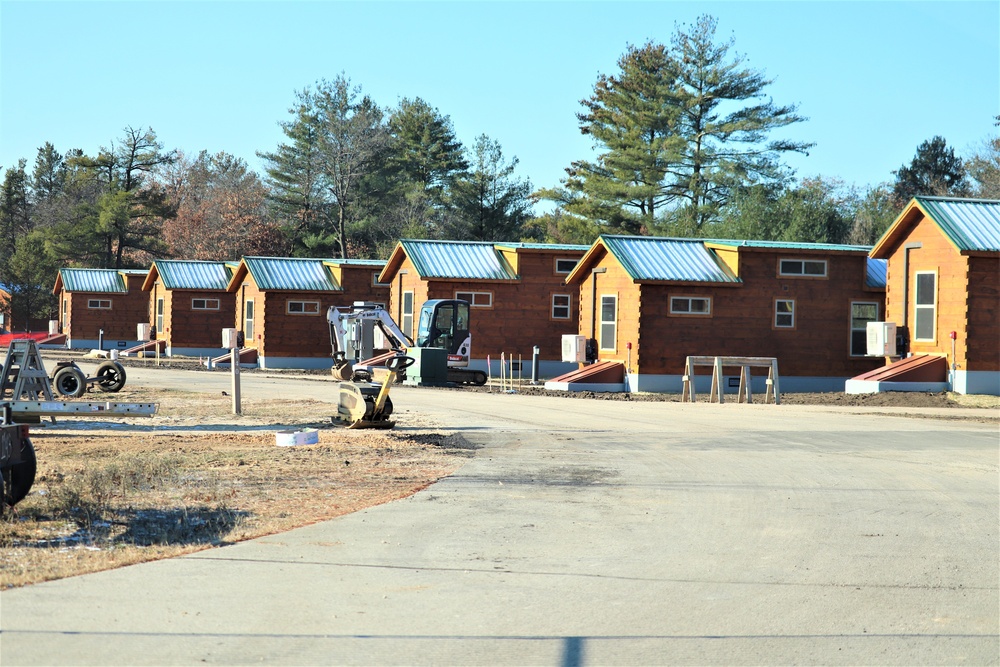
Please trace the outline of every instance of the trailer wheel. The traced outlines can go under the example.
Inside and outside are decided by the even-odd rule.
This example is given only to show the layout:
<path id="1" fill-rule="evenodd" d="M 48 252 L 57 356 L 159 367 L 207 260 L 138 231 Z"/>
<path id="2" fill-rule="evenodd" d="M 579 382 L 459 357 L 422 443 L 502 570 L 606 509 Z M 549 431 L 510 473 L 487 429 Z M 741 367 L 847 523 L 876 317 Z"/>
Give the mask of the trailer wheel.
<path id="1" fill-rule="evenodd" d="M 60 395 L 68 397 L 77 398 L 81 396 L 85 393 L 87 383 L 86 378 L 80 369 L 75 366 L 66 366 L 57 371 L 53 379 L 53 384 L 56 390 Z"/>
<path id="2" fill-rule="evenodd" d="M 21 443 L 21 462 L 3 470 L 3 503 L 11 506 L 15 505 L 26 497 L 32 486 L 35 478 L 37 465 L 34 447 L 28 438 L 22 438 Z"/>
<path id="3" fill-rule="evenodd" d="M 106 361 L 99 365 L 96 371 L 97 383 L 99 390 L 107 392 L 118 392 L 123 388 L 126 382 L 126 373 L 124 368 L 119 362 L 113 361 Z"/>

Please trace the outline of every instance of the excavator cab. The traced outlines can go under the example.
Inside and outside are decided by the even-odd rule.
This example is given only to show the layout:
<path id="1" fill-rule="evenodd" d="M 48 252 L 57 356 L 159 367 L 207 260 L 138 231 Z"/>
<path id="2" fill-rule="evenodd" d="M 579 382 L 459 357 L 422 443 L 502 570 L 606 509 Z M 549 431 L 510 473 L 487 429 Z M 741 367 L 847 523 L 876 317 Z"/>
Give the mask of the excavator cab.
<path id="1" fill-rule="evenodd" d="M 422 348 L 442 348 L 447 351 L 449 367 L 463 367 L 468 365 L 470 356 L 471 344 L 470 330 L 469 303 L 462 300 L 445 300 L 439 299 L 426 301 L 420 311 L 416 341 L 416 346 Z"/>

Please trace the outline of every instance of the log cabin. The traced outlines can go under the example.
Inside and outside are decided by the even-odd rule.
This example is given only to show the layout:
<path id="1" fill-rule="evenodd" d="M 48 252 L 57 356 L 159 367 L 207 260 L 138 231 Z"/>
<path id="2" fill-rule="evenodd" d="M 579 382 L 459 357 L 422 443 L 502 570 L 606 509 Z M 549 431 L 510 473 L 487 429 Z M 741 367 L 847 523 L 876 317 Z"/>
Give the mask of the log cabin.
<path id="1" fill-rule="evenodd" d="M 138 343 L 137 325 L 148 321 L 149 305 L 148 296 L 141 288 L 149 270 L 65 268 L 59 270 L 53 290 L 59 301 L 58 324 L 59 332 L 66 335 L 66 347 L 71 348 L 101 348 L 107 350 L 123 350 Z"/>
<path id="2" fill-rule="evenodd" d="M 777 358 L 783 391 L 843 391 L 845 379 L 875 367 L 878 362 L 866 356 L 865 323 L 878 320 L 884 311 L 884 263 L 869 260 L 867 246 L 724 240 L 705 240 L 603 235 L 589 249 L 566 281 L 577 290 L 580 307 L 578 335 L 589 338 L 596 360 L 621 363 L 622 388 L 630 391 L 681 392 L 687 356 Z M 764 376 L 755 379 L 754 391 L 763 391 Z M 709 376 L 700 379 L 704 392 Z"/>
<path id="3" fill-rule="evenodd" d="M 256 349 L 260 368 L 324 369 L 332 367 L 330 333 L 326 317 L 329 307 L 347 307 L 360 300 L 387 305 L 390 287 L 379 282 L 379 275 L 386 262 L 379 260 L 302 258 L 244 257 L 237 266 L 226 290 L 234 296 L 234 326 L 244 334 L 245 347 Z"/>
<path id="4" fill-rule="evenodd" d="M 1000 395 L 1000 201 L 921 196 L 913 198 L 872 249 L 871 257 L 887 261 L 886 319 L 895 324 L 902 349 L 895 350 L 903 359 L 925 355 L 943 359 L 937 366 L 940 381 L 957 393 Z"/>
<path id="5" fill-rule="evenodd" d="M 408 336 L 414 335 L 415 316 L 424 302 L 433 299 L 460 299 L 470 302 L 470 332 L 473 338 L 469 368 L 485 370 L 498 374 L 501 355 L 515 359 L 524 377 L 530 377 L 534 346 L 539 348 L 539 377 L 551 377 L 576 366 L 561 361 L 561 335 L 575 332 L 578 318 L 579 300 L 575 290 L 568 289 L 564 281 L 589 246 L 530 243 L 505 243 L 403 239 L 397 244 L 386 263 L 379 280 L 391 286 L 389 313 Z"/>
<path id="6" fill-rule="evenodd" d="M 235 294 L 226 291 L 236 266 L 236 262 L 173 260 L 154 260 L 141 288 L 148 294 L 148 322 L 151 327 L 151 340 L 163 341 L 166 356 L 210 356 L 223 354 L 221 329 L 234 327 Z"/>

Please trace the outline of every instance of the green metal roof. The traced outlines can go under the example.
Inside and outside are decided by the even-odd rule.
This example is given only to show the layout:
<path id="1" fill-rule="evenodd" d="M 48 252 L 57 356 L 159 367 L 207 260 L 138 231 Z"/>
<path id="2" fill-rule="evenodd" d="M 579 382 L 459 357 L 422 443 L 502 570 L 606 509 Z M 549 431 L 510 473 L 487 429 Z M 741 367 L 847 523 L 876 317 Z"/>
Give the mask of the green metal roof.
<path id="1" fill-rule="evenodd" d="M 64 268 L 59 271 L 65 291 L 76 292 L 113 293 L 123 294 L 129 292 L 121 271 L 113 269 L 98 269 Z"/>
<path id="2" fill-rule="evenodd" d="M 341 287 L 334 278 L 324 259 L 300 258 L 244 257 L 243 261 L 260 290 L 305 291 L 342 291 Z"/>
<path id="3" fill-rule="evenodd" d="M 590 247 L 590 245 L 534 243 L 529 242 L 503 243 L 498 242 L 494 244 L 497 248 L 512 249 L 533 249 L 563 251 L 586 252 Z"/>
<path id="4" fill-rule="evenodd" d="M 742 282 L 731 271 L 701 240 L 654 237 L 602 235 L 599 239 L 634 280 L 722 283 L 738 283 Z"/>
<path id="5" fill-rule="evenodd" d="M 156 260 L 154 264 L 165 288 L 170 289 L 225 290 L 232 275 L 232 270 L 226 262 L 216 261 Z"/>
<path id="6" fill-rule="evenodd" d="M 401 245 L 422 278 L 468 279 L 479 280 L 517 280 L 518 276 L 495 248 L 493 243 L 480 242 L 407 240 L 400 240 Z"/>
<path id="7" fill-rule="evenodd" d="M 706 243 L 736 247 L 810 251 L 829 252 L 860 252 L 867 253 L 871 250 L 871 246 L 840 244 L 777 241 L 747 240 L 704 239 Z"/>
<path id="8" fill-rule="evenodd" d="M 1000 201 L 936 197 L 915 197 L 917 202 L 932 218 L 943 232 L 960 251 L 1000 251 Z"/>
<path id="9" fill-rule="evenodd" d="M 351 258 L 347 259 L 334 259 L 323 260 L 331 265 L 340 266 L 355 266 L 382 267 L 386 264 L 386 260 L 370 259 L 355 259 Z"/>

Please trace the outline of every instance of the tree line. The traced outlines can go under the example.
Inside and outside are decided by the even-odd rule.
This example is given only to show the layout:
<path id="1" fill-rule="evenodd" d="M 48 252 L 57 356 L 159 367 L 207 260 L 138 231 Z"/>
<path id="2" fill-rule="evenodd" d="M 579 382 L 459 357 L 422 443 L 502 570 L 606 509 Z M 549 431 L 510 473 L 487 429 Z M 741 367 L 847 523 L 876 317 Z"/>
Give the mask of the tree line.
<path id="1" fill-rule="evenodd" d="M 799 179 L 783 161 L 788 154 L 808 152 L 812 143 L 780 137 L 805 123 L 795 104 L 775 104 L 766 93 L 772 81 L 733 51 L 734 39 L 717 40 L 715 19 L 705 15 L 689 26 L 678 26 L 668 44 L 629 45 L 612 73 L 600 75 L 577 115 L 580 132 L 591 139 L 596 157 L 572 161 L 559 185 L 537 189 L 517 173 L 518 157 L 505 155 L 500 142 L 482 133 L 467 147 L 456 137 L 450 117 L 420 98 L 403 99 L 393 108 L 379 106 L 344 74 L 297 91 L 282 125 L 283 139 L 274 149 L 258 152 L 265 173 L 255 173 L 245 161 L 227 153 L 190 155 L 165 148 L 153 129 L 127 126 L 122 135 L 90 156 L 76 147 L 62 154 L 49 142 L 40 147 L 30 170 L 25 159 L 5 169 L 0 190 L 0 283 L 12 293 L 14 321 L 52 317 L 55 305 L 50 292 L 59 267 L 146 268 L 154 258 L 235 259 L 245 255 L 352 257 L 385 257 L 399 238 L 590 243 L 601 233 L 873 244 L 914 194 L 1000 198 L 1000 137 L 989 138 L 964 160 L 938 135 L 918 145 L 915 156 L 884 182 L 861 189 L 823 176 Z M 535 207 L 544 204 L 549 211 L 536 216 Z"/>

